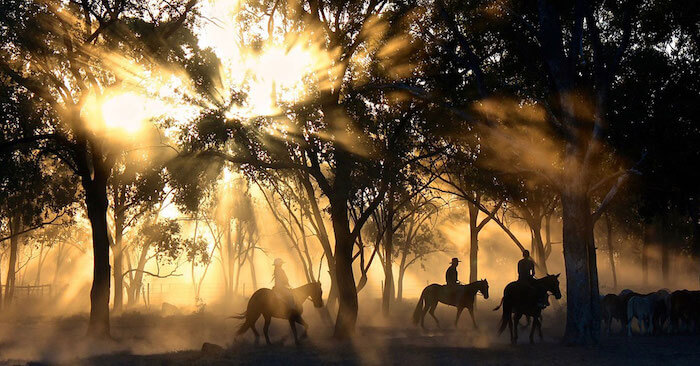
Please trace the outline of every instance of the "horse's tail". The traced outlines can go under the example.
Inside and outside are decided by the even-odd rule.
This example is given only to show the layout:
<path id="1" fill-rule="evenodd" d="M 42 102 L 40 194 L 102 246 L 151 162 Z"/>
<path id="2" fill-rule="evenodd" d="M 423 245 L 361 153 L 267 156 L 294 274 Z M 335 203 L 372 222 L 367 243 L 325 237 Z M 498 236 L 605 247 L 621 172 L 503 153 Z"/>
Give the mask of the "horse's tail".
<path id="1" fill-rule="evenodd" d="M 511 310 L 510 309 L 510 305 L 506 304 L 503 308 L 503 312 L 500 323 L 497 335 L 501 335 L 507 326 L 509 321 L 510 321 Z M 494 310 L 494 311 L 501 307 L 504 303 L 504 299 L 501 300 L 501 305 L 495 309 Z"/>
<path id="2" fill-rule="evenodd" d="M 421 314 L 422 313 L 425 295 L 427 288 L 422 292 L 415 309 L 413 315 L 413 322 L 415 326 L 419 323 Z"/>
<path id="3" fill-rule="evenodd" d="M 497 307 L 493 309 L 493 311 L 497 311 L 503 304 L 504 298 L 502 298 L 500 303 Z"/>
<path id="4" fill-rule="evenodd" d="M 227 317 L 226 319 L 242 319 L 246 318 L 247 314 L 247 312 L 242 312 L 244 313 L 240 313 L 240 314 Z"/>

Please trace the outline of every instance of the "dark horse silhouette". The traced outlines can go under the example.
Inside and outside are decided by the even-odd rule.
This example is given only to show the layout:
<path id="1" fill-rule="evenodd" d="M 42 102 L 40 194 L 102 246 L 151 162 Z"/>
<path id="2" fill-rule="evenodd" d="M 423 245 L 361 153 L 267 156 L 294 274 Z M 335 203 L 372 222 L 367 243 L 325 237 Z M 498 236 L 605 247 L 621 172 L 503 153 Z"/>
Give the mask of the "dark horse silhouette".
<path id="1" fill-rule="evenodd" d="M 253 330 L 257 344 L 259 340 L 259 334 L 255 327 L 255 323 L 262 314 L 265 321 L 263 330 L 267 344 L 271 344 L 268 332 L 272 317 L 284 319 L 288 319 L 294 336 L 295 344 L 299 344 L 295 322 L 300 324 L 305 328 L 301 338 L 307 337 L 308 325 L 301 316 L 303 309 L 302 305 L 307 299 L 311 299 L 315 307 L 319 308 L 323 306 L 322 294 L 322 290 L 320 282 L 313 282 L 291 290 L 295 300 L 296 304 L 298 304 L 297 309 L 292 309 L 288 303 L 278 297 L 273 290 L 266 288 L 262 288 L 253 293 L 248 302 L 247 308 L 245 312 L 237 316 L 231 317 L 238 319 L 245 319 L 245 321 L 239 328 L 236 333 L 236 338 L 244 333 L 249 329 Z"/>
<path id="2" fill-rule="evenodd" d="M 439 328 L 440 326 L 438 319 L 435 317 L 434 312 L 438 302 L 457 307 L 457 312 L 455 322 L 456 327 L 460 316 L 465 307 L 468 309 L 470 314 L 475 328 L 478 328 L 473 314 L 475 297 L 477 292 L 481 292 L 486 300 L 490 296 L 488 291 L 489 287 L 487 280 L 483 279 L 466 285 L 458 285 L 456 294 L 461 294 L 458 299 L 453 290 L 444 285 L 436 284 L 432 284 L 424 288 L 413 314 L 413 322 L 416 326 L 420 320 L 421 327 L 425 329 L 424 320 L 427 311 L 434 318 Z"/>
<path id="3" fill-rule="evenodd" d="M 534 343 L 534 333 L 537 328 L 539 332 L 540 339 L 542 339 L 541 321 L 541 311 L 550 304 L 547 300 L 548 293 L 552 293 L 556 299 L 560 299 L 561 295 L 558 278 L 559 274 L 555 275 L 548 275 L 542 278 L 533 280 L 532 284 L 516 281 L 509 283 L 504 290 L 504 295 L 499 306 L 494 309 L 495 312 L 503 305 L 503 313 L 498 333 L 499 336 L 508 325 L 513 345 L 517 343 L 518 333 L 517 326 L 515 326 L 523 315 L 532 316 L 533 322 L 529 338 L 531 343 Z"/>

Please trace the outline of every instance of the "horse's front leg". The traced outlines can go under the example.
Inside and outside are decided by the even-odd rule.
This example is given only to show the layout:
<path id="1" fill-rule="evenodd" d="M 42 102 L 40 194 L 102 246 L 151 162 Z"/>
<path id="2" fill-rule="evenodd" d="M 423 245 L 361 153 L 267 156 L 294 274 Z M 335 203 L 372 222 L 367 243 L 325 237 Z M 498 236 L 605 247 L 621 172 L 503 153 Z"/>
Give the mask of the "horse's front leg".
<path id="1" fill-rule="evenodd" d="M 539 324 L 539 319 L 537 316 L 533 316 L 532 326 L 530 331 L 529 338 L 531 344 L 534 344 L 534 333 L 537 328 Z"/>
<path id="2" fill-rule="evenodd" d="M 269 315 L 265 315 L 264 318 L 264 325 L 263 330 L 267 345 L 271 345 L 271 342 L 269 336 L 269 329 L 271 321 L 271 316 Z"/>
<path id="3" fill-rule="evenodd" d="M 456 316 L 455 322 L 454 324 L 456 329 L 458 326 L 458 322 L 462 312 L 464 308 L 463 307 L 459 307 L 458 306 Z"/>
<path id="4" fill-rule="evenodd" d="M 477 324 L 475 320 L 474 311 L 473 306 L 472 308 L 468 308 L 468 310 L 470 314 L 471 318 L 473 322 L 474 329 L 479 329 Z"/>
<path id="5" fill-rule="evenodd" d="M 511 313 L 509 313 L 508 316 L 508 321 L 507 319 L 509 331 L 511 343 L 514 344 L 514 335 L 513 330 L 514 326 L 513 321 L 513 317 Z M 515 326 L 517 327 L 517 323 Z"/>
<path id="6" fill-rule="evenodd" d="M 297 335 L 296 322 L 297 320 L 293 318 L 295 317 L 290 317 L 289 322 L 294 338 L 294 339 L 296 346 L 299 346 L 299 340 Z"/>
<path id="7" fill-rule="evenodd" d="M 513 328 L 514 332 L 514 336 L 512 342 L 514 344 L 516 344 L 518 339 L 518 328 L 519 320 L 521 319 L 522 315 L 523 314 L 517 313 L 513 315 L 513 322 L 514 326 Z"/>
<path id="8" fill-rule="evenodd" d="M 299 338 L 304 339 L 308 337 L 308 325 L 300 315 L 296 321 L 304 327 L 304 331 L 301 336 L 301 337 Z"/>

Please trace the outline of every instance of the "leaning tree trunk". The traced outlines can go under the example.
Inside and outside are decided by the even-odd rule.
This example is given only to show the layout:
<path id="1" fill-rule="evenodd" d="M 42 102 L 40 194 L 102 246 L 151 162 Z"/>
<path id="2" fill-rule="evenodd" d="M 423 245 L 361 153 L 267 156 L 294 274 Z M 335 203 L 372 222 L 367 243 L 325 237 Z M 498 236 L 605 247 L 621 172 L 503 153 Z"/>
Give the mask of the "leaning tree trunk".
<path id="1" fill-rule="evenodd" d="M 547 258 L 544 244 L 541 233 L 541 222 L 535 219 L 527 224 L 530 226 L 532 237 L 532 244 L 533 254 L 537 263 L 536 270 L 541 271 L 538 276 L 544 276 L 548 274 L 547 262 Z"/>
<path id="2" fill-rule="evenodd" d="M 19 233 L 21 228 L 19 219 L 11 217 L 9 222 L 11 239 L 10 237 L 10 253 L 8 263 L 8 270 L 5 291 L 5 307 L 10 306 L 13 300 L 16 278 L 16 269 L 18 250 L 20 237 Z"/>
<path id="3" fill-rule="evenodd" d="M 109 337 L 110 332 L 109 309 L 110 285 L 110 269 L 109 246 L 107 218 L 108 202 L 106 179 L 94 178 L 83 178 L 88 218 L 91 224 L 94 256 L 93 281 L 90 294 L 91 308 L 88 330 L 88 334 L 95 337 Z"/>
<path id="4" fill-rule="evenodd" d="M 600 328 L 600 307 L 595 249 L 593 242 L 593 232 L 592 221 L 587 193 L 580 174 L 571 168 L 579 166 L 569 161 L 566 172 L 571 179 L 563 188 L 562 197 L 563 221 L 563 244 L 566 272 L 567 292 L 567 321 L 564 339 L 567 343 L 574 344 L 594 343 L 598 341 Z"/>

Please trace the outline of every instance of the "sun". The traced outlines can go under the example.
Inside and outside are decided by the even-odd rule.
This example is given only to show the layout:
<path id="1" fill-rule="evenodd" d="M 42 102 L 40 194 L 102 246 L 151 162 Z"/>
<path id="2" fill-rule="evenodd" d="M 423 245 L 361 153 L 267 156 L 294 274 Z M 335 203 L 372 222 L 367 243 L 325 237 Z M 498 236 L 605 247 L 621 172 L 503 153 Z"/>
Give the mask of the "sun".
<path id="1" fill-rule="evenodd" d="M 107 129 L 115 131 L 121 131 L 130 134 L 137 133 L 145 127 L 145 122 L 152 118 L 155 114 L 153 110 L 154 106 L 144 97 L 135 93 L 129 92 L 113 96 L 105 100 L 101 106 L 101 111 L 104 122 Z"/>

